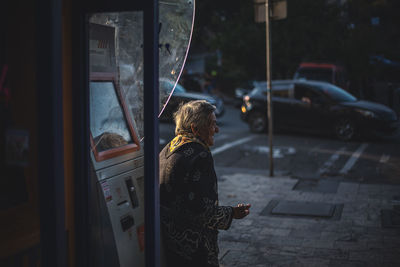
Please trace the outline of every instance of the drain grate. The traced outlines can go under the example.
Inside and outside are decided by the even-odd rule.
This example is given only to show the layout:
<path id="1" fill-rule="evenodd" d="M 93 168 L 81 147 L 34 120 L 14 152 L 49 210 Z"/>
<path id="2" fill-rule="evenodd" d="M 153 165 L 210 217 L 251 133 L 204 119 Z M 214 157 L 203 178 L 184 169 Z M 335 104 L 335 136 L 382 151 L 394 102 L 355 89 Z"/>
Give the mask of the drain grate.
<path id="1" fill-rule="evenodd" d="M 268 216 L 296 217 L 301 217 L 316 218 L 338 220 L 340 219 L 343 208 L 343 204 L 331 204 L 327 203 L 307 202 L 290 201 L 280 200 L 271 200 L 268 204 L 259 215 Z"/>
<path id="2" fill-rule="evenodd" d="M 338 181 L 324 180 L 306 179 L 302 179 L 297 182 L 293 188 L 293 190 L 296 190 L 309 192 L 330 193 L 336 193 L 338 189 L 339 183 Z"/>

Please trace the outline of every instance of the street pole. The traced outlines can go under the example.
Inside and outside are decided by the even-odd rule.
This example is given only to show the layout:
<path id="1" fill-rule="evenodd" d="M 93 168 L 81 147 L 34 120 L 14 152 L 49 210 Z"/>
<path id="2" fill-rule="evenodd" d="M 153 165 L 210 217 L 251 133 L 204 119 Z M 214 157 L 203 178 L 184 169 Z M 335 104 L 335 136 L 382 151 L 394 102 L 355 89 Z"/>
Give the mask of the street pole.
<path id="1" fill-rule="evenodd" d="M 270 177 L 274 176 L 273 153 L 273 125 L 272 102 L 271 100 L 272 96 L 272 92 L 271 69 L 271 53 L 270 22 L 270 0 L 265 0 L 266 24 L 266 65 L 267 87 L 267 91 L 268 113 L 268 127 L 269 149 L 269 163 Z"/>

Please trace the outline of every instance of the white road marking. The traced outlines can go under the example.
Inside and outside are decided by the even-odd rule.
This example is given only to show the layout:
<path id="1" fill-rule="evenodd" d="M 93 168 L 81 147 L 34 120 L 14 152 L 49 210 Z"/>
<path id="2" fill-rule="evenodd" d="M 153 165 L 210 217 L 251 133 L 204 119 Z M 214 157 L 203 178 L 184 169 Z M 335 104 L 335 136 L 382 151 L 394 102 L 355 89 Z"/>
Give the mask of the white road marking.
<path id="1" fill-rule="evenodd" d="M 225 134 L 219 134 L 214 137 L 216 141 L 219 141 L 229 138 L 229 135 Z"/>
<path id="2" fill-rule="evenodd" d="M 280 147 L 278 146 L 273 148 L 273 158 L 282 158 L 286 155 L 292 155 L 296 153 L 296 149 L 292 147 Z M 267 146 L 258 146 L 256 147 L 252 146 L 254 147 L 249 147 L 248 151 L 255 152 L 261 154 L 269 154 L 269 147 Z"/>
<path id="3" fill-rule="evenodd" d="M 215 155 L 233 147 L 247 142 L 255 138 L 255 136 L 250 136 L 237 140 L 236 141 L 225 144 L 220 147 L 214 148 L 216 149 L 211 150 L 212 154 Z"/>
<path id="4" fill-rule="evenodd" d="M 364 143 L 360 145 L 360 146 L 352 155 L 341 170 L 340 171 L 339 173 L 341 174 L 345 174 L 346 173 L 351 169 L 358 159 L 362 153 L 366 148 L 369 145 L 365 143 Z"/>
<path id="5" fill-rule="evenodd" d="M 381 163 L 385 163 L 390 159 L 390 155 L 383 154 L 381 157 L 379 162 Z"/>
<path id="6" fill-rule="evenodd" d="M 336 161 L 339 159 L 341 153 L 345 151 L 346 147 L 342 147 L 333 154 L 331 156 L 318 171 L 319 174 L 322 174 L 327 172 L 327 171 L 334 163 Z"/>

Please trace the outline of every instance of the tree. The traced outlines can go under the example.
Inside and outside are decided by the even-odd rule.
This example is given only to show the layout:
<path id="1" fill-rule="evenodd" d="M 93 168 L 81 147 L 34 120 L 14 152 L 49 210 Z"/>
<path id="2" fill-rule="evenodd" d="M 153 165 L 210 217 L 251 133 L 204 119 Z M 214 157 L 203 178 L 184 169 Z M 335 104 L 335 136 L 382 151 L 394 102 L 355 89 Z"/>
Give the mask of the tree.
<path id="1" fill-rule="evenodd" d="M 350 77 L 359 88 L 364 77 L 370 75 L 369 60 L 370 55 L 383 54 L 394 59 L 400 59 L 400 36 L 398 32 L 400 24 L 400 18 L 397 13 L 400 7 L 400 0 L 348 0 L 343 6 L 334 1 L 320 0 L 287 0 L 288 15 L 286 19 L 272 22 L 271 33 L 272 75 L 273 79 L 291 78 L 297 67 L 303 61 L 322 61 L 343 64 L 349 71 Z M 222 65 L 220 69 L 220 75 L 227 90 L 232 89 L 243 81 L 254 80 L 265 80 L 265 23 L 254 23 L 254 6 L 251 0 L 203 0 L 197 2 L 194 39 L 192 51 L 213 51 L 220 50 L 222 54 Z M 381 22 L 378 26 L 371 25 L 372 17 L 379 17 Z"/>

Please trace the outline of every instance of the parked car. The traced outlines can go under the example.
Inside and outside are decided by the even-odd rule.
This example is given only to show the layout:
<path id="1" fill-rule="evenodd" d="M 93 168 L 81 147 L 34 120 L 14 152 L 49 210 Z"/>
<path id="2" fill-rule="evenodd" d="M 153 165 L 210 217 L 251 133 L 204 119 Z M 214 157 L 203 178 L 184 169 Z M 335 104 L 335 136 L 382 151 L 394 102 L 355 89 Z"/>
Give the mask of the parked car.
<path id="1" fill-rule="evenodd" d="M 246 82 L 245 82 L 239 87 L 235 88 L 234 93 L 235 93 L 234 98 L 234 105 L 236 108 L 240 108 L 242 104 L 243 97 L 251 92 L 252 89 L 254 88 L 255 84 L 256 81 L 250 80 Z"/>
<path id="2" fill-rule="evenodd" d="M 364 134 L 391 134 L 398 129 L 399 124 L 397 115 L 393 110 L 384 105 L 368 101 L 358 99 L 344 90 L 327 82 L 311 81 L 285 80 L 283 81 L 272 81 L 273 124 L 275 128 L 282 129 L 301 130 L 299 131 L 334 133 L 341 140 L 347 141 Z M 241 108 L 241 118 L 248 123 L 251 131 L 257 133 L 265 131 L 268 127 L 267 110 L 267 96 L 266 83 L 262 82 L 257 84 L 250 94 L 243 97 L 243 104 Z"/>
<path id="3" fill-rule="evenodd" d="M 160 120 L 165 121 L 171 121 L 173 118 L 173 114 L 177 109 L 180 103 L 184 102 L 184 103 L 188 102 L 192 100 L 205 100 L 212 104 L 212 105 L 216 106 L 215 114 L 217 118 L 222 116 L 224 113 L 224 104 L 222 99 L 214 97 L 210 95 L 196 92 L 188 92 L 183 86 L 178 83 L 175 88 L 172 95 L 169 100 L 165 108 L 160 117 Z M 170 94 L 174 86 L 174 82 L 170 80 L 161 78 L 160 81 L 160 95 L 164 95 L 166 99 Z"/>

